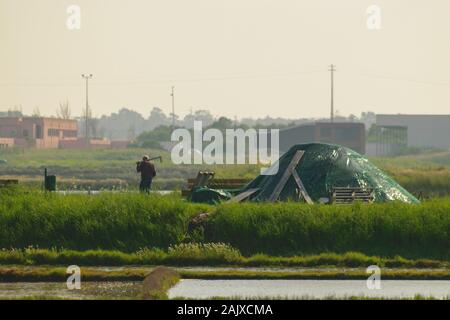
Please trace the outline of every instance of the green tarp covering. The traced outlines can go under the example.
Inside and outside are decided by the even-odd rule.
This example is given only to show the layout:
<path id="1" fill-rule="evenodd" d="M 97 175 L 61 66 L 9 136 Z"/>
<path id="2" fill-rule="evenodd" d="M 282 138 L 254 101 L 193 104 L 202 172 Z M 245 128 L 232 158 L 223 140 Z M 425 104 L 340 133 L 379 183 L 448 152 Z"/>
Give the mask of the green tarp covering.
<path id="1" fill-rule="evenodd" d="M 374 202 L 399 201 L 410 203 L 420 203 L 417 199 L 386 174 L 368 161 L 365 157 L 347 148 L 337 145 L 312 143 L 295 145 L 287 152 L 280 157 L 278 163 L 269 168 L 268 172 L 274 172 L 278 165 L 278 172 L 273 175 L 260 175 L 246 186 L 242 191 L 255 188 L 261 189 L 251 197 L 251 201 L 267 201 L 275 188 L 292 159 L 299 149 L 305 152 L 295 169 L 311 199 L 316 203 L 330 198 L 332 188 L 338 187 L 374 189 Z M 298 188 L 293 177 L 291 176 L 280 194 L 279 200 L 298 199 Z"/>
<path id="2" fill-rule="evenodd" d="M 200 187 L 194 189 L 189 197 L 190 202 L 202 203 L 206 203 L 213 204 L 228 200 L 232 198 L 231 194 L 225 190 L 219 189 L 213 189 L 206 187 Z"/>
<path id="3" fill-rule="evenodd" d="M 409 203 L 420 203 L 417 199 L 381 170 L 372 164 L 364 157 L 354 151 L 338 145 L 313 143 L 295 145 L 289 151 L 282 155 L 276 164 L 266 171 L 273 174 L 260 175 L 238 192 L 230 193 L 230 190 L 221 190 L 204 187 L 195 189 L 190 196 L 190 200 L 194 202 L 215 203 L 228 200 L 235 194 L 256 188 L 260 189 L 251 195 L 249 201 L 269 201 L 272 194 L 297 151 L 305 151 L 295 169 L 312 201 L 324 203 L 329 202 L 333 188 L 357 188 L 373 190 L 375 202 L 398 201 Z M 278 200 L 283 201 L 291 200 L 298 201 L 299 197 L 299 187 L 291 174 L 280 194 Z"/>

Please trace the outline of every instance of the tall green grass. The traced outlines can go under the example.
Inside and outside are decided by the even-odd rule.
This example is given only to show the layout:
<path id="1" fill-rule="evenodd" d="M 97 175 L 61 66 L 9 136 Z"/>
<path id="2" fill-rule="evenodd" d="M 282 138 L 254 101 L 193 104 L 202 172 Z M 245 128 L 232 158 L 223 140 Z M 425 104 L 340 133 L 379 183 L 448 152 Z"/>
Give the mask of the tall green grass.
<path id="1" fill-rule="evenodd" d="M 120 193 L 116 194 L 104 193 L 95 196 L 46 194 L 39 192 L 26 192 L 11 193 L 2 191 L 0 195 L 0 248 L 23 248 L 31 245 L 46 248 L 54 247 L 83 250 L 92 249 L 112 249 L 126 251 L 134 251 L 144 247 L 163 247 L 182 242 L 186 234 L 189 218 L 210 208 L 206 206 L 190 204 L 174 196 L 143 195 L 138 193 Z"/>
<path id="2" fill-rule="evenodd" d="M 396 203 L 344 206 L 317 206 L 301 205 L 293 203 L 263 204 L 250 203 L 219 206 L 207 225 L 204 238 L 212 242 L 226 242 L 241 250 L 242 254 L 251 254 L 262 252 L 274 255 L 311 254 L 321 252 L 333 252 L 340 253 L 350 251 L 362 252 L 366 254 L 386 256 L 400 255 L 406 257 L 438 257 L 446 259 L 450 258 L 450 201 L 446 199 L 426 202 L 420 205 L 411 205 Z"/>
<path id="3" fill-rule="evenodd" d="M 450 259 L 450 199 L 427 201 L 419 205 L 409 205 L 398 203 L 344 206 L 308 205 L 293 203 L 261 204 L 254 203 L 234 204 L 225 204 L 215 207 L 189 203 L 176 196 L 143 195 L 136 193 L 106 193 L 94 196 L 49 194 L 12 188 L 0 190 L 0 248 L 25 248 L 29 246 L 78 250 L 100 249 L 133 252 L 146 247 L 163 249 L 189 241 L 229 243 L 245 255 L 261 253 L 273 255 L 296 255 L 317 254 L 325 252 L 343 253 L 352 251 L 383 257 L 399 255 L 406 258 L 425 258 Z M 202 212 L 212 212 L 204 230 L 197 231 L 193 237 L 187 233 L 190 218 Z"/>
<path id="4" fill-rule="evenodd" d="M 445 167 L 430 168 L 424 169 L 409 169 L 387 166 L 386 171 L 401 185 L 410 192 L 422 199 L 424 198 L 441 197 L 450 195 L 450 169 Z"/>

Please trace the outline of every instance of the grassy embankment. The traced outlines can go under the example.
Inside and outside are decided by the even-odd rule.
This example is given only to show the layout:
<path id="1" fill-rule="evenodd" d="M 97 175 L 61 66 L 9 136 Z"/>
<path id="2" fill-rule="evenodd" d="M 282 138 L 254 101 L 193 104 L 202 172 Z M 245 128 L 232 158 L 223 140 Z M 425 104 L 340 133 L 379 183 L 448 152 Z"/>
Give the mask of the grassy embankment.
<path id="1" fill-rule="evenodd" d="M 154 249 L 144 249 L 131 253 L 126 253 L 118 251 L 92 250 L 83 251 L 67 250 L 56 250 L 29 248 L 21 250 L 0 250 L 0 265 L 16 265 L 35 266 L 48 265 L 61 266 L 74 264 L 82 266 L 147 266 L 151 265 L 184 266 L 213 266 L 289 268 L 325 268 L 329 267 L 338 268 L 362 268 L 371 265 L 388 268 L 423 269 L 441 269 L 450 267 L 450 262 L 443 260 L 421 259 L 407 259 L 397 256 L 390 258 L 385 258 L 377 256 L 369 256 L 355 252 L 349 252 L 340 254 L 332 253 L 323 253 L 315 255 L 281 257 L 258 254 L 247 257 L 243 256 L 238 250 L 228 245 L 217 243 L 200 244 L 196 243 L 173 245 L 168 250 Z"/>
<path id="2" fill-rule="evenodd" d="M 333 253 L 359 252 L 365 255 L 392 258 L 399 256 L 410 259 L 436 259 L 445 261 L 449 259 L 450 199 L 427 201 L 419 205 L 409 205 L 396 203 L 344 206 L 307 205 L 295 203 L 263 204 L 225 204 L 214 207 L 186 202 L 175 196 L 147 196 L 134 193 L 103 194 L 95 196 L 47 194 L 13 188 L 0 191 L 0 248 L 25 248 L 32 246 L 45 249 L 88 250 L 115 250 L 129 253 L 139 251 L 148 259 L 174 261 L 178 259 L 186 263 L 189 259 L 175 258 L 177 253 L 168 254 L 163 258 L 147 258 L 159 255 L 161 251 L 142 248 L 158 248 L 164 250 L 182 243 L 195 241 L 202 242 L 228 243 L 246 256 L 261 254 L 277 256 L 301 256 Z M 193 235 L 187 233 L 189 220 L 200 212 L 213 212 L 205 228 Z M 49 252 L 47 259 L 58 256 L 62 259 L 70 257 L 71 251 L 59 255 Z M 102 256 L 101 252 L 85 255 L 85 262 L 96 255 Z M 256 256 L 250 261 L 269 260 L 263 256 Z M 38 259 L 39 253 L 33 259 Z"/>
<path id="3" fill-rule="evenodd" d="M 179 274 L 175 270 L 165 267 L 157 267 L 147 276 L 145 278 L 143 282 L 143 299 L 148 300 L 154 300 L 169 299 L 167 294 L 168 290 L 179 282 L 180 278 Z"/>
<path id="4" fill-rule="evenodd" d="M 282 271 L 236 270 L 199 270 L 175 269 L 180 278 L 185 279 L 200 279 L 217 280 L 221 279 L 236 280 L 242 279 L 305 280 L 365 280 L 369 277 L 365 268 L 355 269 L 317 270 Z M 65 267 L 39 267 L 7 266 L 0 268 L 0 282 L 39 282 L 66 281 L 68 276 Z M 82 267 L 81 270 L 82 281 L 91 282 L 138 281 L 142 281 L 155 269 L 143 268 L 127 268 L 116 270 L 109 270 L 92 267 Z M 431 270 L 411 269 L 382 269 L 382 277 L 387 280 L 391 279 L 396 280 L 450 280 L 450 269 Z M 178 281 L 178 277 L 170 277 L 170 280 Z"/>

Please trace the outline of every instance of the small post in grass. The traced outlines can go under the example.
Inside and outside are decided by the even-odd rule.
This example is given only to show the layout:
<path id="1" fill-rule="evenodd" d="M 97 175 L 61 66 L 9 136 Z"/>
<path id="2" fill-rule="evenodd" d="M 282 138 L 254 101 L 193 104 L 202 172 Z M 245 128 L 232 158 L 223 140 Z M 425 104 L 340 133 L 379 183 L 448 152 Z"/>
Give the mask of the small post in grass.
<path id="1" fill-rule="evenodd" d="M 47 167 L 46 169 L 45 167 L 44 174 L 44 190 L 47 191 L 56 191 L 56 176 L 54 175 L 48 175 Z"/>

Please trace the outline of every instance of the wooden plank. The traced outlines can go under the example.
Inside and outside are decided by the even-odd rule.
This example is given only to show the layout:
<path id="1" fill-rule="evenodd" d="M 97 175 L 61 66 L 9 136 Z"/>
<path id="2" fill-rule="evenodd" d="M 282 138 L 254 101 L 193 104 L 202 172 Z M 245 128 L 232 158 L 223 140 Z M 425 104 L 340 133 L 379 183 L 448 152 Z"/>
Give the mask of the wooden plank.
<path id="1" fill-rule="evenodd" d="M 187 188 L 181 190 L 182 196 L 189 196 L 194 188 L 207 186 L 213 189 L 238 189 L 242 188 L 252 180 L 240 178 L 218 179 L 214 179 L 214 172 L 203 171 L 199 171 L 196 178 L 191 178 L 187 179 Z"/>
<path id="2" fill-rule="evenodd" d="M 202 179 L 202 172 L 198 172 L 196 177 L 191 187 L 191 190 L 199 184 L 201 179 Z"/>
<path id="3" fill-rule="evenodd" d="M 252 180 L 246 179 L 219 179 L 209 178 L 206 176 L 201 175 L 196 179 L 187 179 L 187 189 L 193 189 L 195 185 L 196 187 L 201 186 L 206 186 L 217 189 L 239 189 L 243 187 Z"/>
<path id="4" fill-rule="evenodd" d="M 340 194 L 336 194 L 335 197 L 338 198 L 352 197 L 357 198 L 367 198 L 372 196 L 370 195 L 352 195 Z"/>
<path id="5" fill-rule="evenodd" d="M 239 178 L 233 179 L 235 178 L 219 179 L 215 178 L 210 182 L 227 183 L 246 183 L 252 181 L 249 179 L 243 179 Z M 193 183 L 197 180 L 194 178 L 190 178 L 186 180 L 189 183 Z"/>
<path id="6" fill-rule="evenodd" d="M 214 177 L 215 172 L 209 172 L 199 171 L 195 180 L 192 184 L 191 189 L 198 187 L 202 187 L 207 185 L 208 181 Z"/>
<path id="7" fill-rule="evenodd" d="M 227 202 L 232 203 L 240 202 L 246 199 L 252 195 L 259 190 L 261 189 L 259 188 L 251 188 L 253 189 L 249 189 L 239 194 L 232 198 Z"/>
<path id="8" fill-rule="evenodd" d="M 303 197 L 308 204 L 313 204 L 313 202 L 311 198 L 309 196 L 296 170 L 295 171 L 294 169 L 292 174 L 300 190 L 300 192 Z"/>
<path id="9" fill-rule="evenodd" d="M 295 154 L 285 171 L 282 177 L 275 188 L 273 192 L 269 198 L 269 201 L 273 202 L 277 200 L 279 197 L 293 171 L 294 170 L 304 154 L 304 150 L 298 150 Z"/>

